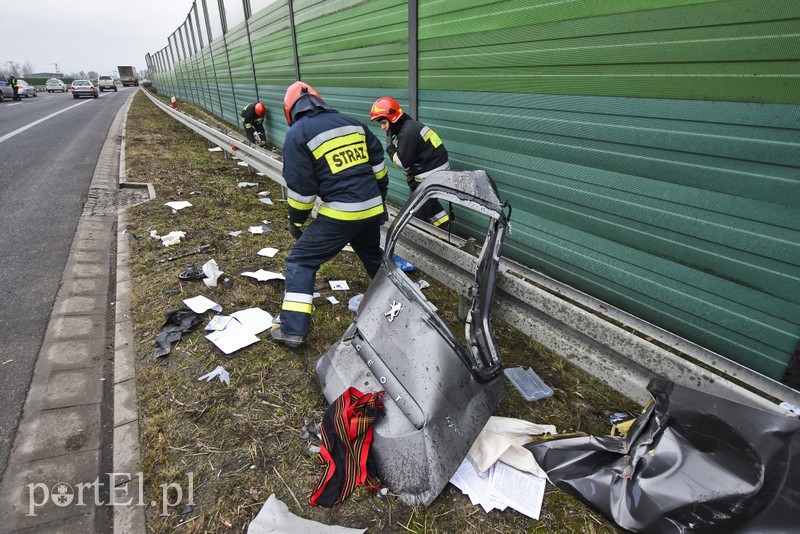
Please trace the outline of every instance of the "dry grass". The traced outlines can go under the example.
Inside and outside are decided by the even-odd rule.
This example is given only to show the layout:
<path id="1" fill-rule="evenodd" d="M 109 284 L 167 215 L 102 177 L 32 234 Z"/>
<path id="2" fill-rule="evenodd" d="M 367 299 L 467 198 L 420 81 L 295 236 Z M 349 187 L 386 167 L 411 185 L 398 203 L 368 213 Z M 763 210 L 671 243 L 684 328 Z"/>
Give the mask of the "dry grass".
<path id="1" fill-rule="evenodd" d="M 285 229 L 285 204 L 276 201 L 273 207 L 259 202 L 256 192 L 266 190 L 274 201 L 280 198 L 279 187 L 218 154 L 207 151 L 207 143 L 156 109 L 142 94 L 135 97 L 127 122 L 128 181 L 153 183 L 159 198 L 129 210 L 129 228 L 140 240 L 131 249 L 137 378 L 146 500 L 159 503 L 147 509 L 148 528 L 154 532 L 243 532 L 272 492 L 295 514 L 328 524 L 367 528 L 372 532 L 450 533 L 455 532 L 617 532 L 613 524 L 564 493 L 549 485 L 539 522 L 510 510 L 486 514 L 451 485 L 427 508 L 405 506 L 392 496 L 385 502 L 360 489 L 333 510 L 309 506 L 308 499 L 321 467 L 305 452 L 313 442 L 299 438 L 299 429 L 309 420 L 319 421 L 327 406 L 316 379 L 315 362 L 337 340 L 354 316 L 345 305 L 350 297 L 367 289 L 369 280 L 354 253 L 343 253 L 320 269 L 317 286 L 319 292 L 309 344 L 294 352 L 271 343 L 264 333 L 261 342 L 226 357 L 204 338 L 202 326 L 182 338 L 165 358 L 152 359 L 155 338 L 164 321 L 163 312 L 181 307 L 183 299 L 202 293 L 223 306 L 223 314 L 258 305 L 274 315 L 280 310 L 283 282 L 258 282 L 238 275 L 243 271 L 261 268 L 283 272 L 283 260 L 293 240 Z M 540 423 L 552 423 L 562 432 L 579 431 L 604 434 L 609 432 L 608 416 L 614 412 L 637 410 L 631 402 L 501 322 L 495 320 L 495 334 L 507 366 L 532 366 L 555 391 L 555 396 L 530 404 L 511 387 L 497 414 Z M 178 276 L 187 260 L 200 265 L 212 257 L 233 283 L 209 290 L 200 282 L 180 282 Z M 182 485 L 184 501 L 161 512 L 162 488 L 171 483 Z M 182 243 L 167 248 L 148 236 L 151 229 L 163 234 L 176 229 L 188 232 Z M 196 379 L 221 364 L 231 373 L 231 386 Z M 331 305 L 323 299 L 332 294 L 327 279 L 346 279 L 352 289 L 334 294 L 341 304 Z M 434 282 L 427 292 L 434 302 L 455 302 L 455 296 Z M 170 256 L 194 250 L 208 243 L 213 251 L 173 261 L 160 261 Z M 266 219 L 276 231 L 252 236 L 246 229 Z M 173 214 L 163 203 L 173 200 L 189 200 L 194 206 Z M 281 249 L 274 259 L 258 257 L 255 252 L 268 245 Z M 184 507 L 190 475 L 193 483 L 194 507 Z M 259 188 L 239 188 L 237 181 L 260 181 Z M 231 230 L 244 230 L 237 238 L 227 235 Z M 170 489 L 170 502 L 177 502 L 178 494 Z"/>

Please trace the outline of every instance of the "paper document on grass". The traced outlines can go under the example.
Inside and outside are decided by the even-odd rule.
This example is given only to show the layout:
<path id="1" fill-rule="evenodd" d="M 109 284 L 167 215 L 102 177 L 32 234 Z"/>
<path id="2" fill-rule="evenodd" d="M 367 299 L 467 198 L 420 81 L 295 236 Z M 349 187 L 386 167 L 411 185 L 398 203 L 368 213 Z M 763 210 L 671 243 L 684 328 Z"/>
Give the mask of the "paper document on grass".
<path id="1" fill-rule="evenodd" d="M 244 329 L 255 335 L 259 334 L 269 328 L 272 324 L 273 318 L 271 314 L 257 307 L 236 311 L 230 315 L 239 322 Z"/>
<path id="2" fill-rule="evenodd" d="M 466 457 L 450 481 L 471 499 L 472 505 L 480 505 L 487 513 L 496 508 L 502 510 L 509 506 L 519 512 L 534 519 L 539 519 L 545 489 L 546 479 L 513 468 L 501 462 L 497 462 L 492 466 L 484 477 L 480 476 L 470 461 Z"/>
<path id="3" fill-rule="evenodd" d="M 285 280 L 285 276 L 280 273 L 267 271 L 260 269 L 254 272 L 242 272 L 241 275 L 253 278 L 259 281 L 265 281 L 278 279 L 279 280 Z"/>
<path id="4" fill-rule="evenodd" d="M 184 304 L 197 314 L 201 314 L 209 310 L 220 312 L 222 311 L 222 306 L 202 295 L 198 295 L 198 296 L 183 300 Z"/>
<path id="5" fill-rule="evenodd" d="M 222 330 L 216 331 L 206 336 L 206 338 L 224 353 L 227 355 L 259 341 L 260 339 L 237 321 L 235 320 L 230 322 L 226 328 Z"/>

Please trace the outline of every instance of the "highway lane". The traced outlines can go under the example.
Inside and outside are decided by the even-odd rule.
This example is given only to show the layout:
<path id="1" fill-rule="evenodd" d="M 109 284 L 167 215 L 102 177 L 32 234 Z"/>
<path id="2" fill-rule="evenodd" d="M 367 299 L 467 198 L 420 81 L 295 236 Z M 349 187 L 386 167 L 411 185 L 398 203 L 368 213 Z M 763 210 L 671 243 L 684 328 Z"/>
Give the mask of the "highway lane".
<path id="1" fill-rule="evenodd" d="M 73 238 L 100 152 L 114 117 L 133 89 L 121 89 L 117 92 L 106 92 L 96 99 L 75 99 L 68 93 L 41 93 L 35 98 L 0 103 L 0 300 L 0 446 L 0 480 L 4 472 L 35 364 Z"/>

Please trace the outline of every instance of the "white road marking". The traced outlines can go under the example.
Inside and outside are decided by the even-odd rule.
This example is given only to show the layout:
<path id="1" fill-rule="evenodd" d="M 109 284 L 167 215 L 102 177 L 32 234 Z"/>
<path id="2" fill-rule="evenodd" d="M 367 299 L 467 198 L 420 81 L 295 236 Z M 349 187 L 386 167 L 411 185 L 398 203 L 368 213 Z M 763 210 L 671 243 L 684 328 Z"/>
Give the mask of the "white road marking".
<path id="1" fill-rule="evenodd" d="M 69 107 L 56 112 L 37 120 L 30 124 L 26 126 L 20 128 L 5 135 L 0 138 L 0 143 L 1 143 L 45 121 L 62 113 L 84 104 L 94 99 L 89 100 L 85 100 L 81 102 L 76 103 Z"/>

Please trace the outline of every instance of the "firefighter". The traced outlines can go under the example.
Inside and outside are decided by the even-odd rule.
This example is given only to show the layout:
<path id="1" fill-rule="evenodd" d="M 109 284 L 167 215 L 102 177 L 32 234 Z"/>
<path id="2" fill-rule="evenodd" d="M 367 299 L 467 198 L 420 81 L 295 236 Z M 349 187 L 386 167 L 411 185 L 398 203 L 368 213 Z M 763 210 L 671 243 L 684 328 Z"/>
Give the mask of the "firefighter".
<path id="1" fill-rule="evenodd" d="M 436 172 L 450 169 L 448 152 L 438 135 L 428 127 L 406 114 L 395 99 L 388 97 L 382 97 L 375 101 L 370 112 L 370 121 L 378 121 L 382 130 L 386 132 L 386 151 L 393 163 L 404 171 L 409 188 L 413 192 L 424 179 Z M 414 215 L 444 230 L 450 231 L 450 216 L 436 199 L 429 199 Z"/>
<path id="2" fill-rule="evenodd" d="M 385 200 L 388 188 L 388 174 L 380 141 L 364 124 L 333 109 L 313 87 L 298 80 L 287 89 L 284 100 L 284 109 L 289 127 L 283 146 L 283 174 L 287 188 L 288 231 L 297 240 L 286 258 L 285 291 L 279 323 L 271 331 L 272 339 L 291 348 L 301 346 L 309 333 L 316 273 L 320 266 L 334 257 L 349 243 L 357 254 L 372 279 L 381 266 L 380 227 L 386 220 Z M 304 230 L 300 229 L 309 216 L 318 196 L 321 201 L 317 216 Z"/>
<path id="3" fill-rule="evenodd" d="M 262 144 L 266 143 L 266 136 L 263 124 L 266 113 L 266 107 L 262 102 L 257 102 L 244 107 L 240 115 L 242 118 L 247 137 L 250 142 Z"/>

